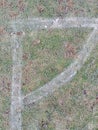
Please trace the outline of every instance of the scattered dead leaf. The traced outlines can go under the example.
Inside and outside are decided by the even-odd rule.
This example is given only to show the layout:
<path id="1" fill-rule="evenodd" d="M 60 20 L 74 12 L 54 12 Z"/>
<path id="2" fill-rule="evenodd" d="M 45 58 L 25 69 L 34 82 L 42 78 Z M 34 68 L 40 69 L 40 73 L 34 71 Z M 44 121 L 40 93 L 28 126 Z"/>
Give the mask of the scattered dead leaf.
<path id="1" fill-rule="evenodd" d="M 35 45 L 39 45 L 41 43 L 40 39 L 37 39 L 33 41 L 32 44 Z"/>
<path id="2" fill-rule="evenodd" d="M 37 5 L 37 9 L 39 13 L 42 13 L 45 9 L 45 7 L 41 4 L 39 5 Z"/>
<path id="3" fill-rule="evenodd" d="M 76 48 L 72 45 L 69 43 L 66 45 L 65 46 L 65 58 L 73 57 L 72 58 L 76 55 Z"/>
<path id="4" fill-rule="evenodd" d="M 0 27 L 0 35 L 2 35 L 6 33 L 5 27 L 1 26 Z"/>
<path id="5" fill-rule="evenodd" d="M 10 18 L 16 18 L 19 14 L 19 13 L 14 11 L 10 11 L 9 14 Z"/>

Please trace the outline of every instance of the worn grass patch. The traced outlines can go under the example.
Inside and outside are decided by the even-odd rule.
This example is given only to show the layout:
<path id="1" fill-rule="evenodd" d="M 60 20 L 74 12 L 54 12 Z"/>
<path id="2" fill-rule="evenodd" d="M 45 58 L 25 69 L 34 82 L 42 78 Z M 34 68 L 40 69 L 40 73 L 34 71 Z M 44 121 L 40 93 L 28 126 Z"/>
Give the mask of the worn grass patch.
<path id="1" fill-rule="evenodd" d="M 22 84 L 23 82 L 22 90 L 24 94 L 25 94 L 32 91 L 33 90 L 37 89 L 38 87 L 43 85 L 52 79 L 58 74 L 62 72 L 64 69 L 68 67 L 77 55 L 77 54 L 81 49 L 84 42 L 87 37 L 87 36 L 90 31 L 90 28 L 89 30 L 81 29 L 70 29 L 60 30 L 56 29 L 54 30 L 49 30 L 47 31 L 43 30 L 43 31 L 27 33 L 25 39 L 24 37 L 23 46 L 23 75 Z"/>
<path id="2" fill-rule="evenodd" d="M 29 108 L 25 110 L 22 114 L 23 114 L 23 126 L 24 130 L 30 130 L 27 128 L 31 128 L 35 127 L 38 128 L 42 130 L 68 130 L 88 130 L 92 128 L 92 129 L 97 130 L 98 126 L 97 124 L 98 118 L 98 87 L 97 89 L 98 81 L 97 79 L 98 75 L 98 54 L 97 52 L 98 48 L 98 44 L 91 54 L 90 58 L 88 60 L 84 65 L 82 69 L 80 70 L 72 81 L 61 88 L 55 92 L 54 93 L 54 94 L 48 97 L 44 101 L 40 102 L 37 106 L 33 107 L 33 109 Z"/>

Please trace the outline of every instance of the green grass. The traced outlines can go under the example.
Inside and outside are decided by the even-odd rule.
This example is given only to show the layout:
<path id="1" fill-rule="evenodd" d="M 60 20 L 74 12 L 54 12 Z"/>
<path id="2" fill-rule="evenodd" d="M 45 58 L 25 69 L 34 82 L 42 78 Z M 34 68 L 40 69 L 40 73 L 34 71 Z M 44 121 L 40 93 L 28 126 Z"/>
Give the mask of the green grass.
<path id="1" fill-rule="evenodd" d="M 8 42 L 1 42 L 0 45 L 0 75 L 3 74 L 7 74 L 11 73 L 12 62 L 11 49 L 11 44 Z"/>
<path id="2" fill-rule="evenodd" d="M 9 129 L 9 121 L 10 107 L 10 102 L 11 98 L 10 100 L 11 91 L 10 93 L 11 89 L 11 83 L 10 85 L 11 81 L 11 75 L 5 74 L 7 75 L 2 74 L 2 76 L 0 73 L 0 130 L 4 130 Z"/>
<path id="3" fill-rule="evenodd" d="M 98 90 L 97 85 L 98 87 L 98 81 L 97 79 L 98 75 L 97 71 L 98 67 L 98 54 L 97 52 L 98 48 L 98 44 L 91 54 L 90 58 L 88 60 L 84 65 L 83 67 L 74 78 L 71 82 L 67 84 L 55 92 L 54 93 L 54 94 L 48 97 L 44 100 L 39 102 L 38 105 L 32 108 L 25 109 L 23 113 L 23 126 L 24 130 L 25 130 L 32 124 L 33 126 L 33 119 L 37 120 L 40 128 L 43 130 L 55 130 L 57 125 L 58 130 L 60 129 L 65 130 L 65 129 L 72 130 L 80 130 L 85 129 L 83 130 L 88 130 L 88 124 L 89 124 L 93 123 L 94 127 L 94 128 L 92 129 L 97 130 L 98 126 L 97 123 L 98 119 L 97 114 L 98 116 L 98 100 L 97 102 L 96 97 L 98 94 Z M 43 121 L 45 126 L 41 125 L 43 124 Z M 29 120 L 32 120 L 30 123 Z M 45 125 L 46 123 L 47 121 L 47 125 Z M 86 93 L 83 92 L 86 91 Z M 36 127 L 36 122 L 35 125 Z"/>
<path id="4" fill-rule="evenodd" d="M 11 84 L 12 68 L 12 63 L 11 48 L 11 44 L 7 38 L 7 35 L 6 37 L 2 36 L 0 36 L 0 130 L 5 130 L 9 129 L 9 119 L 10 103 Z"/>
<path id="5" fill-rule="evenodd" d="M 65 57 L 66 49 L 65 44 L 68 44 L 74 47 L 76 51 L 76 54 L 80 51 L 87 36 L 90 31 L 91 30 L 79 29 L 70 29 L 60 30 L 56 29 L 51 31 L 47 31 L 43 30 L 43 31 L 29 33 L 27 32 L 26 36 L 23 41 L 23 54 L 26 55 L 27 59 L 23 59 L 23 66 L 24 64 L 23 71 L 23 85 L 22 90 L 24 94 L 25 94 L 43 85 L 52 79 L 58 74 L 60 73 L 71 64 L 76 55 L 71 57 Z M 33 42 L 37 40 L 35 39 L 40 40 L 40 43 L 38 45 L 34 45 Z"/>
<path id="6" fill-rule="evenodd" d="M 10 107 L 10 89 L 7 85 L 2 87 L 4 88 L 0 90 L 0 130 L 4 130 L 9 129 L 9 121 Z M 8 81 L 5 81 L 5 85 L 7 82 Z M 0 76 L 0 80 L 1 82 L 1 78 Z"/>
<path id="7" fill-rule="evenodd" d="M 52 1 L 54 0 L 45 1 L 47 0 L 40 0 L 42 1 L 38 0 L 37 1 L 35 0 L 29 0 L 28 3 L 28 5 L 26 11 L 27 15 L 35 16 L 50 17 L 63 16 L 61 17 L 68 16 L 80 16 L 84 17 L 82 16 L 87 17 L 85 16 L 94 17 L 94 16 L 97 17 L 98 15 L 98 10 L 97 6 L 98 4 L 97 0 L 95 0 L 92 2 L 93 1 L 89 2 L 88 0 L 83 1 L 85 0 L 81 1 L 81 0 L 76 1 L 78 0 L 73 0 L 71 4 L 70 5 L 70 1 L 69 3 L 64 1 L 59 5 L 59 2 L 58 4 L 57 0 Z M 37 9 L 37 5 L 38 6 L 40 5 L 44 8 L 43 12 L 39 13 Z"/>

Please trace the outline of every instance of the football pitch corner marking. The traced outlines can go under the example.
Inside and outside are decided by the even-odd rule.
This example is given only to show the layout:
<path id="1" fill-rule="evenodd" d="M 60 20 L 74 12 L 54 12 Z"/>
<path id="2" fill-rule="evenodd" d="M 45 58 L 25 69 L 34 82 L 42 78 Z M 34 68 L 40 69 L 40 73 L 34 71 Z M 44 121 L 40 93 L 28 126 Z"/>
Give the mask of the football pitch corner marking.
<path id="1" fill-rule="evenodd" d="M 18 40 L 17 35 L 12 33 L 12 37 L 11 42 L 13 42 L 12 50 L 13 64 L 12 84 L 11 99 L 11 115 L 10 126 L 10 130 L 22 130 L 22 120 L 21 116 L 22 106 L 22 102 L 23 100 L 23 105 L 27 105 L 33 102 L 37 102 L 37 101 L 54 92 L 55 90 L 56 89 L 60 87 L 67 82 L 69 82 L 76 74 L 78 69 L 79 71 L 80 69 L 87 59 L 90 54 L 92 50 L 95 46 L 97 44 L 95 44 L 98 39 L 96 39 L 96 35 L 98 32 L 98 19 L 94 18 L 90 19 L 86 18 L 80 18 L 80 19 L 75 17 L 71 18 L 66 18 L 62 20 L 64 21 L 57 19 L 57 20 L 53 22 L 54 19 L 41 19 L 39 22 L 39 18 L 24 20 L 19 20 L 11 22 L 11 26 L 13 30 L 13 32 L 17 32 L 18 30 L 16 25 L 18 25 L 20 26 L 25 23 L 26 26 L 29 27 L 33 25 L 33 28 L 36 21 L 38 25 L 39 23 L 40 25 L 41 26 L 36 26 L 41 29 L 45 28 L 46 29 L 50 27 L 51 28 L 69 28 L 73 27 L 80 28 L 85 27 L 92 28 L 94 29 L 90 35 L 86 42 L 86 44 L 83 49 L 80 53 L 79 58 L 74 61 L 68 68 L 68 69 L 60 74 L 55 78 L 51 81 L 40 88 L 30 93 L 23 97 L 21 97 L 21 87 L 22 69 L 22 46 L 19 39 Z M 39 95 L 36 95 L 36 92 L 39 92 Z M 81 63 L 82 60 L 82 65 Z M 56 22 L 56 26 L 55 24 Z M 87 51 L 88 49 L 88 53 Z M 57 88 L 56 86 L 57 84 Z M 12 26 L 13 25 L 15 26 Z M 23 27 L 24 29 L 24 26 Z M 84 54 L 86 55 L 83 55 Z M 19 82 L 16 82 L 17 81 Z"/>

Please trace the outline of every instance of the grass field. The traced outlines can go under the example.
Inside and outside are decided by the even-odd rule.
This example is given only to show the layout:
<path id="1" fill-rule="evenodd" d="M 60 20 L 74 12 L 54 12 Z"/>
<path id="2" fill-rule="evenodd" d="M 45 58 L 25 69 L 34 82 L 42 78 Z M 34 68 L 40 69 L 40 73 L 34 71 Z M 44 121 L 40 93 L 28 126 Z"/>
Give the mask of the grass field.
<path id="1" fill-rule="evenodd" d="M 36 106 L 32 108 L 24 110 L 23 113 L 23 126 L 24 130 L 32 130 L 32 128 L 36 125 L 40 130 L 86 130 L 92 129 L 93 130 L 97 130 L 98 128 L 97 121 L 98 123 L 98 89 L 97 87 L 98 83 L 97 79 L 98 75 L 98 54 L 97 52 L 98 48 L 98 44 L 96 48 L 97 49 L 94 49 L 90 57 L 81 70 L 75 77 L 71 82 L 59 89 L 59 91 L 54 92 L 54 94 L 50 96 L 41 102 Z M 35 123 L 36 124 L 32 123 L 35 122 Z"/>
<path id="2" fill-rule="evenodd" d="M 23 41 L 23 65 L 24 63 L 23 70 L 23 85 L 22 90 L 24 94 L 28 93 L 33 90 L 34 90 L 43 85 L 52 79 L 58 74 L 60 73 L 71 64 L 74 59 L 75 58 L 76 58 L 78 52 L 81 50 L 85 40 L 88 36 L 90 31 L 91 31 L 90 29 L 84 30 L 86 29 L 68 29 L 62 30 L 54 29 L 56 30 L 51 30 L 45 31 L 45 30 L 37 32 L 33 32 L 29 33 L 27 32 L 26 36 Z"/>
<path id="3" fill-rule="evenodd" d="M 82 68 L 73 79 L 72 81 L 65 85 L 61 88 L 50 95 L 32 108 L 27 108 L 22 111 L 23 120 L 22 124 L 23 130 L 98 130 L 98 68 L 98 43 L 95 49 L 94 49 L 89 58 Z M 61 19 L 64 17 L 93 17 L 98 18 L 98 0 L 0 0 L 0 130 L 9 130 L 10 109 L 11 101 L 11 93 L 12 71 L 12 50 L 11 45 L 13 44 L 11 41 L 11 35 L 12 30 L 10 22 L 20 19 L 25 20 L 23 19 L 39 17 L 49 18 L 60 17 Z M 22 95 L 25 95 L 37 89 L 38 89 L 46 83 L 50 81 L 59 74 L 71 64 L 77 56 L 78 52 L 82 49 L 82 47 L 90 33 L 92 29 L 83 28 L 79 29 L 80 28 L 62 29 L 51 29 L 34 31 L 26 28 L 25 31 L 25 36 L 21 43 L 23 47 L 23 53 L 22 62 L 23 66 L 22 71 Z"/>
<path id="4" fill-rule="evenodd" d="M 3 37 L 0 37 L 1 42 L 0 43 L 0 130 L 5 130 L 9 129 L 9 120 L 10 104 L 11 84 L 12 68 L 12 64 L 11 49 L 11 45 L 8 39 L 7 39 L 8 37 L 7 36 L 5 37 L 1 36 Z"/>
<path id="5" fill-rule="evenodd" d="M 31 15 L 32 16 L 36 16 L 49 17 L 53 17 L 62 16 L 60 17 L 69 16 L 77 16 L 84 17 L 88 16 L 90 17 L 95 16 L 95 18 L 98 14 L 97 9 L 98 11 L 97 3 L 98 5 L 97 0 L 92 1 L 84 0 L 86 1 L 82 0 L 84 1 L 78 0 L 79 1 L 75 0 L 48 0 L 50 1 L 43 0 L 39 1 L 41 0 L 30 0 L 27 2 L 27 6 L 26 10 L 27 16 Z"/>

